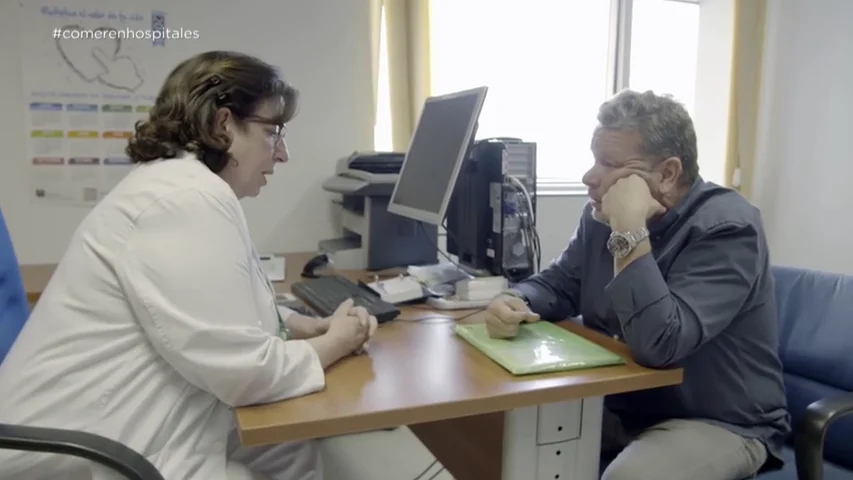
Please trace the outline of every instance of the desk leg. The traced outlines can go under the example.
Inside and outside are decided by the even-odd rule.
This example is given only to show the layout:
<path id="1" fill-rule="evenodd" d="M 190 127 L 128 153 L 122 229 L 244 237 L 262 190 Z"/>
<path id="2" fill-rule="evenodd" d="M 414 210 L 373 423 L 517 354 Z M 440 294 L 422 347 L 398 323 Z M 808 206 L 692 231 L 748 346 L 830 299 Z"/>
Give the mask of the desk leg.
<path id="1" fill-rule="evenodd" d="M 515 409 L 505 412 L 503 440 L 502 480 L 597 480 L 598 476 L 603 408 L 603 399 L 599 397 Z"/>

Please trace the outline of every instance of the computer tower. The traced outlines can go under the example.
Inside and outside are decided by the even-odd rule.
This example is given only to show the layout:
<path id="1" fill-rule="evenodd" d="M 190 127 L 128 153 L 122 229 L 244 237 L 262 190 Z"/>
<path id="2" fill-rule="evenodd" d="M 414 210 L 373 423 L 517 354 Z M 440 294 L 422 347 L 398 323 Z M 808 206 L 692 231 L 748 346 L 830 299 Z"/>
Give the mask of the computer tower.
<path id="1" fill-rule="evenodd" d="M 497 138 L 477 141 L 472 146 L 461 168 L 446 215 L 447 252 L 458 257 L 459 265 L 477 274 L 505 276 L 512 281 L 519 281 L 538 271 L 540 261 L 538 236 L 535 228 L 536 206 L 536 144 L 512 138 Z"/>

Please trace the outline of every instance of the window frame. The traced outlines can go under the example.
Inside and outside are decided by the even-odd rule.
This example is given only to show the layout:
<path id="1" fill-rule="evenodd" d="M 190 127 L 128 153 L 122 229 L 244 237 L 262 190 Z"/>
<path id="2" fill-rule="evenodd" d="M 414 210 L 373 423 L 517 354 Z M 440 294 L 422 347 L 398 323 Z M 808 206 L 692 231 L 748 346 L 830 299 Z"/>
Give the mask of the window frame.
<path id="1" fill-rule="evenodd" d="M 608 95 L 614 95 L 620 91 L 628 88 L 630 77 L 631 47 L 633 12 L 633 0 L 611 0 L 610 27 L 610 36 L 608 52 L 608 60 L 609 70 L 607 74 L 608 82 L 607 91 Z M 557 179 L 537 179 L 537 195 L 544 196 L 586 196 L 588 188 L 579 181 L 569 181 Z M 663 0 L 666 1 L 686 3 L 699 5 L 701 0 Z"/>
<path id="2" fill-rule="evenodd" d="M 628 88 L 630 75 L 632 25 L 634 0 L 610 0 L 610 32 L 608 46 L 608 70 L 606 74 L 607 81 L 606 90 L 608 96 L 614 95 L 620 91 Z M 549 179 L 537 178 L 537 195 L 544 196 L 587 196 L 587 187 L 581 183 L 580 179 L 573 181 L 568 181 L 564 179 Z M 662 0 L 673 2 L 701 5 L 701 0 Z M 379 79 L 380 83 L 388 79 Z M 380 101 L 377 97 L 377 108 Z"/>

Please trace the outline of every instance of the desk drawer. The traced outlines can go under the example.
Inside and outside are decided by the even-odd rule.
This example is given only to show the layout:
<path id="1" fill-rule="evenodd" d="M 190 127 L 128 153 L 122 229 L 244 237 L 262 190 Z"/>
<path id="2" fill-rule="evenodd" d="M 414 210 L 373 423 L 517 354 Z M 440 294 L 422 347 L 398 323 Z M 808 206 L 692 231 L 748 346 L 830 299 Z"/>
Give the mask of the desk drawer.
<path id="1" fill-rule="evenodd" d="M 539 405 L 538 411 L 537 444 L 544 445 L 567 441 L 579 438 L 581 433 L 582 400 L 575 400 Z"/>
<path id="2" fill-rule="evenodd" d="M 575 468 L 578 462 L 579 440 L 572 440 L 559 443 L 539 446 L 537 453 L 537 480 L 571 480 L 578 477 L 575 472 Z"/>

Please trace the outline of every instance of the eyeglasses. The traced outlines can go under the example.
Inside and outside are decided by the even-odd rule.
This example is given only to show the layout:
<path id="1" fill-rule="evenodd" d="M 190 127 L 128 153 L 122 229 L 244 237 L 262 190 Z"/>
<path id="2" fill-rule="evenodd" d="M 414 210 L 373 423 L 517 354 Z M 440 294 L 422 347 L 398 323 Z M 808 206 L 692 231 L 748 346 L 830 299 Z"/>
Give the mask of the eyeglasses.
<path id="1" fill-rule="evenodd" d="M 272 119 L 255 116 L 246 117 L 246 121 L 274 127 L 274 131 L 270 133 L 271 139 L 275 141 L 276 144 L 279 140 L 283 142 L 287 131 L 286 127 Z"/>

